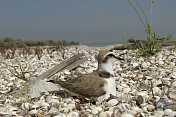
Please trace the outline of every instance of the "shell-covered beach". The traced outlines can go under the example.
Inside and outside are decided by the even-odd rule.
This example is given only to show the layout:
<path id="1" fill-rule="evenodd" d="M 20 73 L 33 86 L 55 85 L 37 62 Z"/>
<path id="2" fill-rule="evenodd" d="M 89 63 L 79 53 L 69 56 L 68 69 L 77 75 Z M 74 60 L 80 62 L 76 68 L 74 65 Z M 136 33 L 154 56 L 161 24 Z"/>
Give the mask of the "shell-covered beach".
<path id="1" fill-rule="evenodd" d="M 125 59 L 124 61 L 116 61 L 113 65 L 116 81 L 116 97 L 112 99 L 107 100 L 102 103 L 98 103 L 82 102 L 81 100 L 71 97 L 48 92 L 43 93 L 42 95 L 36 98 L 24 97 L 20 97 L 18 98 L 14 96 L 14 92 L 21 89 L 30 79 L 34 79 L 41 74 L 75 55 L 82 52 L 88 59 L 87 61 L 83 63 L 78 67 L 70 71 L 65 70 L 54 75 L 50 79 L 59 80 L 65 80 L 68 76 L 72 78 L 78 77 L 80 75 L 90 73 L 97 69 L 98 65 L 97 61 L 95 58 L 101 49 L 108 49 L 112 47 L 90 47 L 82 45 L 79 46 L 71 46 L 58 51 L 54 50 L 50 52 L 47 47 L 42 49 L 42 54 L 40 58 L 33 51 L 31 54 L 27 53 L 21 53 L 22 50 L 16 50 L 13 58 L 6 58 L 0 54 L 0 116 L 5 117 L 75 117 L 143 117 L 172 117 L 176 116 L 176 51 L 171 47 L 165 47 L 159 52 L 152 56 L 146 57 L 138 56 L 137 49 L 133 50 L 114 50 L 117 56 L 119 56 Z M 18 78 L 17 76 L 21 74 L 24 71 L 27 81 Z M 13 52 L 9 50 L 9 54 Z M 62 88 L 58 89 L 62 91 Z M 44 79 L 45 81 L 49 79 Z"/>

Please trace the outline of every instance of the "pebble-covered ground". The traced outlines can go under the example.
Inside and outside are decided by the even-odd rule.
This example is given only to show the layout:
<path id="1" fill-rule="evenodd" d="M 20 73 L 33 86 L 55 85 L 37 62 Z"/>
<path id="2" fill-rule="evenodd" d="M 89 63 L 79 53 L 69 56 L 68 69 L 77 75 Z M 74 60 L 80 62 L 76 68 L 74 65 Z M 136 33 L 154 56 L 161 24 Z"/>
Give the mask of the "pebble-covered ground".
<path id="1" fill-rule="evenodd" d="M 65 60 L 69 58 L 78 53 L 84 53 L 87 58 L 88 56 L 88 61 L 82 64 L 78 68 L 71 71 L 65 71 L 61 73 L 54 75 L 53 78 L 57 78 L 61 80 L 65 79 L 67 75 L 71 75 L 74 78 L 81 74 L 84 74 L 92 72 L 97 69 L 97 62 L 95 57 L 102 48 L 91 48 L 84 46 L 86 47 L 68 47 L 64 52 L 54 51 L 50 54 L 47 49 L 43 49 L 43 54 L 39 61 L 38 57 L 34 54 L 19 54 L 17 50 L 14 58 L 10 59 L 6 59 L 0 55 L 0 116 L 5 117 L 10 117 L 8 116 L 17 117 L 80 117 L 148 117 L 175 117 L 176 115 L 176 50 L 172 49 L 172 47 L 167 48 L 163 48 L 162 51 L 153 56 L 147 57 L 142 57 L 137 54 L 137 50 L 115 50 L 116 54 L 119 55 L 125 59 L 125 61 L 119 61 L 115 62 L 113 66 L 116 78 L 117 97 L 107 100 L 100 104 L 100 103 L 93 104 L 88 102 L 82 103 L 79 99 L 75 99 L 71 97 L 65 97 L 58 95 L 46 93 L 38 98 L 31 99 L 27 98 L 16 98 L 13 96 L 13 92 L 24 85 L 27 82 L 16 77 L 20 75 L 22 71 L 27 79 L 33 78 L 61 63 Z"/>

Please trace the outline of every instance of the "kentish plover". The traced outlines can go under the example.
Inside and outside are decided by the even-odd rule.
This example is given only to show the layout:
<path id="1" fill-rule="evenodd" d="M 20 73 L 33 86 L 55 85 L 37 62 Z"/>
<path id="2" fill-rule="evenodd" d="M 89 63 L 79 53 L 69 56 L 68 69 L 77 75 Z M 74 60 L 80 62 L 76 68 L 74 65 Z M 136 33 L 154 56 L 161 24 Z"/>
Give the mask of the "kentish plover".
<path id="1" fill-rule="evenodd" d="M 101 52 L 100 50 L 98 57 L 97 55 L 98 65 L 98 69 L 94 72 L 87 74 L 81 76 L 67 81 L 57 81 L 58 84 L 67 92 L 71 95 L 74 96 L 81 96 L 89 98 L 95 98 L 100 101 L 104 101 L 102 100 L 107 99 L 110 97 L 110 94 L 115 95 L 116 95 L 116 91 L 115 78 L 112 65 L 116 60 L 116 59 L 120 60 L 124 60 L 121 58 L 116 56 L 115 53 L 109 50 L 102 50 Z"/>

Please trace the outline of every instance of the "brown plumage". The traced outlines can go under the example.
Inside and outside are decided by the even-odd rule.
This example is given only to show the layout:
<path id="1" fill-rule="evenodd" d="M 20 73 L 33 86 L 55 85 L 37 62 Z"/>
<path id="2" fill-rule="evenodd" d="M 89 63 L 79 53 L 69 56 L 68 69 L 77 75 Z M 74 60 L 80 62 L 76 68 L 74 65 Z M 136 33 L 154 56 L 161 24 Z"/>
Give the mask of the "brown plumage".
<path id="1" fill-rule="evenodd" d="M 83 75 L 79 77 L 75 78 L 65 81 L 57 81 L 57 82 L 65 91 L 69 93 L 73 96 L 81 96 L 89 98 L 98 98 L 100 101 L 104 99 L 107 99 L 111 93 L 112 94 L 114 95 L 116 94 L 115 83 L 114 74 L 112 66 L 112 63 L 117 59 L 118 59 L 111 50 L 102 50 L 101 52 L 100 50 L 98 57 L 97 55 L 98 64 L 98 68 L 95 72 Z"/>
<path id="2" fill-rule="evenodd" d="M 110 50 L 102 50 L 98 53 L 100 54 L 97 56 L 98 63 L 102 63 L 105 58 L 106 55 L 108 55 L 106 54 L 110 52 Z"/>
<path id="3" fill-rule="evenodd" d="M 89 98 L 94 97 L 98 97 L 105 94 L 105 92 L 103 88 L 105 83 L 106 83 L 106 81 L 102 79 L 104 78 L 99 77 L 99 75 L 98 71 L 94 72 L 89 74 L 83 75 L 80 77 L 75 78 L 71 80 L 65 81 L 58 81 L 57 83 L 62 87 L 76 94 Z M 96 81 L 96 85 L 95 83 Z"/>

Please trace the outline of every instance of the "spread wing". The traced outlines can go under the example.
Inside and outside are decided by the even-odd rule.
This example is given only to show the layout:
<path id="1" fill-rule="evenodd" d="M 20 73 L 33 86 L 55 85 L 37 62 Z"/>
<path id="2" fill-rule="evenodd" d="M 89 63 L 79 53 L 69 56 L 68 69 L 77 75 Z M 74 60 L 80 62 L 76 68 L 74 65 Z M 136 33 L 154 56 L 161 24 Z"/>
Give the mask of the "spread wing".
<path id="1" fill-rule="evenodd" d="M 68 81 L 58 81 L 57 83 L 62 87 L 70 91 L 75 93 L 89 98 L 92 97 L 98 97 L 104 94 L 105 94 L 105 92 L 103 88 L 105 83 L 107 83 L 102 79 L 104 78 L 98 77 L 100 76 L 96 73 L 90 73 L 92 74 L 83 75 L 80 77 L 78 77 Z"/>

